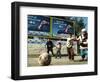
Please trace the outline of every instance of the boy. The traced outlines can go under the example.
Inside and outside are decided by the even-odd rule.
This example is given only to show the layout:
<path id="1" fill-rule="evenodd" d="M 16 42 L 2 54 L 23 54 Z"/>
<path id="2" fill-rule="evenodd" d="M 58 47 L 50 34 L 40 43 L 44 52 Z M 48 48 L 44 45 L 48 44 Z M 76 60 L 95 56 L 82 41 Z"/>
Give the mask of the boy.
<path id="1" fill-rule="evenodd" d="M 57 55 L 60 59 L 61 57 L 61 43 L 59 41 L 56 47 L 57 49 L 57 50 L 55 58 L 57 58 Z"/>
<path id="2" fill-rule="evenodd" d="M 67 51 L 69 60 L 74 60 L 74 55 L 73 44 L 73 40 L 72 35 L 71 33 L 68 39 L 67 37 Z"/>
<path id="3" fill-rule="evenodd" d="M 52 55 L 54 56 L 53 50 L 53 46 L 54 46 L 52 41 L 49 39 L 48 40 L 46 43 L 47 49 L 47 51 L 48 55 L 51 50 Z"/>
<path id="4" fill-rule="evenodd" d="M 86 29 L 82 29 L 81 32 L 81 34 L 78 39 L 79 40 L 80 48 L 80 54 L 82 58 L 82 61 L 84 61 L 86 57 L 86 59 L 87 61 L 86 55 L 87 57 L 88 45 L 88 41 L 87 43 L 88 37 L 88 35 Z"/>

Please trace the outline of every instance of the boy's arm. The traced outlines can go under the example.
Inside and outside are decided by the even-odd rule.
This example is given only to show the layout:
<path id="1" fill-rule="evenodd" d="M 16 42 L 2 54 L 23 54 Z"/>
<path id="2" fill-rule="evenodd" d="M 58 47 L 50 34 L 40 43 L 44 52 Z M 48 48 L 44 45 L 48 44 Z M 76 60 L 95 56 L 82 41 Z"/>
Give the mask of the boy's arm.
<path id="1" fill-rule="evenodd" d="M 88 44 L 88 41 L 82 43 L 87 44 Z"/>
<path id="2" fill-rule="evenodd" d="M 76 36 L 75 39 L 76 41 L 80 41 L 80 36 L 77 38 Z"/>

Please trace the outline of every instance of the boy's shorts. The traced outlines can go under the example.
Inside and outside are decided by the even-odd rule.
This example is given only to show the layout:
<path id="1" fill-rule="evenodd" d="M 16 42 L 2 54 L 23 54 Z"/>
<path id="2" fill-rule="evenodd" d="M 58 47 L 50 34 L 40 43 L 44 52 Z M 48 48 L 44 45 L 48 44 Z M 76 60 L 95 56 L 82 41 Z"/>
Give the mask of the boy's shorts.
<path id="1" fill-rule="evenodd" d="M 81 56 L 86 55 L 84 56 L 88 55 L 88 49 L 82 49 L 80 50 L 80 54 Z"/>

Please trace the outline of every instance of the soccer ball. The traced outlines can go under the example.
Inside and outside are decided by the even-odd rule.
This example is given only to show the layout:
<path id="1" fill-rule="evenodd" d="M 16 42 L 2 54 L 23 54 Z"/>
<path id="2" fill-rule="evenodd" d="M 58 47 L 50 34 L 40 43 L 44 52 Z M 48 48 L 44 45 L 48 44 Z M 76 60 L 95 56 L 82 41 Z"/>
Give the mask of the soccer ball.
<path id="1" fill-rule="evenodd" d="M 44 53 L 40 54 L 40 55 L 38 59 L 38 61 L 39 65 L 44 66 L 50 65 L 51 61 L 51 56 L 47 53 Z"/>

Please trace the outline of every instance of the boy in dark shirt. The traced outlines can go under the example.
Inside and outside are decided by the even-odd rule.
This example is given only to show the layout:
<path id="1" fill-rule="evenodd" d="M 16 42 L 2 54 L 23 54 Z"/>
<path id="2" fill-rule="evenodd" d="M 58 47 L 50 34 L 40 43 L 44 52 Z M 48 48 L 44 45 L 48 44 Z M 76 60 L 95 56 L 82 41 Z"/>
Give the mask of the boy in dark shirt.
<path id="1" fill-rule="evenodd" d="M 51 52 L 54 57 L 53 48 L 53 43 L 49 38 L 47 42 L 46 41 L 47 51 L 48 55 L 50 51 L 51 51 Z"/>

